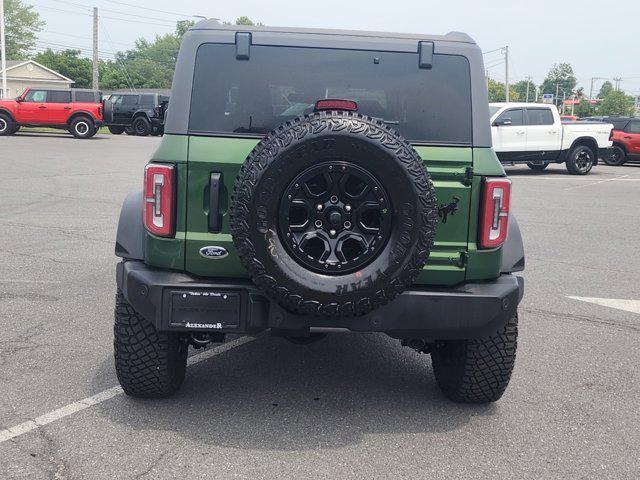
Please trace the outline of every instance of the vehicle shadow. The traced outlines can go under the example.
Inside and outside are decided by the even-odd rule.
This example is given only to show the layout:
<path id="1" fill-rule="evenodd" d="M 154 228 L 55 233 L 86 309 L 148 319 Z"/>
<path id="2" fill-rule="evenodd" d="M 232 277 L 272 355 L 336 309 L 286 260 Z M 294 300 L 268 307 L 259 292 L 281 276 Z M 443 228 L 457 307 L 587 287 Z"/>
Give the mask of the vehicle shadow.
<path id="1" fill-rule="evenodd" d="M 88 139 L 77 139 L 69 133 L 64 131 L 56 132 L 25 132 L 21 131 L 12 135 L 7 138 L 18 138 L 43 139 L 59 138 L 63 139 L 76 140 L 88 141 L 97 140 L 103 140 L 107 138 L 107 135 L 98 133 L 95 136 Z"/>
<path id="2" fill-rule="evenodd" d="M 339 334 L 307 346 L 297 345 L 263 334 L 255 340 L 190 367 L 183 387 L 173 398 L 164 400 L 142 400 L 121 396 L 96 407 L 110 420 L 134 429 L 172 431 L 201 443 L 243 449 L 258 449 L 283 451 L 337 447 L 357 443 L 367 434 L 440 432 L 459 429 L 476 416 L 495 415 L 498 406 L 459 405 L 446 400 L 439 391 L 432 374 L 429 357 L 401 347 L 398 341 L 382 335 Z M 107 358 L 97 373 L 94 394 L 104 388 L 104 375 L 113 375 L 112 358 Z"/>

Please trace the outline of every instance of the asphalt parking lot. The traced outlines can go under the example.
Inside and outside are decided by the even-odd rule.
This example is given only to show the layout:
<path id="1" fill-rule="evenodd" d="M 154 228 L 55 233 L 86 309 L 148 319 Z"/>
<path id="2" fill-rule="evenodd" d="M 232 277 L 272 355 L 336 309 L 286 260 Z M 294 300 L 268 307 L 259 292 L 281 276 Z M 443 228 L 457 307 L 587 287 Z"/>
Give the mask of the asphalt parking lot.
<path id="1" fill-rule="evenodd" d="M 511 385 L 500 402 L 487 406 L 457 405 L 445 400 L 436 387 L 429 357 L 400 347 L 397 341 L 378 335 L 335 335 L 308 347 L 265 336 L 240 340 L 224 348 L 209 350 L 189 367 L 184 386 L 172 400 L 142 401 L 120 395 L 113 367 L 112 334 L 115 258 L 113 248 L 120 205 L 128 191 L 141 187 L 143 166 L 160 139 L 102 135 L 83 142 L 66 135 L 21 134 L 0 141 L 0 479 L 321 478 L 563 478 L 634 479 L 640 477 L 640 311 L 637 303 L 622 300 L 640 300 L 640 258 L 637 254 L 640 229 L 640 165 L 619 167 L 596 166 L 588 177 L 569 176 L 561 165 L 540 174 L 522 166 L 506 168 L 514 181 L 512 209 L 522 227 L 527 257 L 525 297 L 521 305 L 518 359 Z"/>

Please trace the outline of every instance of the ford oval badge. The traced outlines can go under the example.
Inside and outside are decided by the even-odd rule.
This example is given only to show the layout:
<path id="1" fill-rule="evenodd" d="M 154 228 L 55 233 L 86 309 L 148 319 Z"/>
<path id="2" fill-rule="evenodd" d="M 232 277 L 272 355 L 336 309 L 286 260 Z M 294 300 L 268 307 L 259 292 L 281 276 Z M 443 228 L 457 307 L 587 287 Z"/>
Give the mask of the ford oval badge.
<path id="1" fill-rule="evenodd" d="M 211 259 L 220 259 L 228 256 L 228 252 L 225 248 L 217 246 L 204 246 L 199 251 L 200 255 L 206 258 Z"/>

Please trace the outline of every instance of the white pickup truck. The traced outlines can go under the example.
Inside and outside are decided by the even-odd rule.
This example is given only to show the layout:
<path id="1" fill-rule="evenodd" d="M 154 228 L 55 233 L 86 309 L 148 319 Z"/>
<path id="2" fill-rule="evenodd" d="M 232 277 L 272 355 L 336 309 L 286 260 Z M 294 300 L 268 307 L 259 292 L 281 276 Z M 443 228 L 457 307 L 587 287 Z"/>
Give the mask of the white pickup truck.
<path id="1" fill-rule="evenodd" d="M 490 110 L 493 147 L 501 162 L 509 164 L 525 163 L 534 170 L 543 170 L 551 163 L 565 163 L 570 174 L 585 175 L 597 164 L 598 158 L 605 158 L 612 144 L 611 137 L 613 124 L 581 122 L 562 123 L 555 105 L 532 103 L 490 103 Z"/>

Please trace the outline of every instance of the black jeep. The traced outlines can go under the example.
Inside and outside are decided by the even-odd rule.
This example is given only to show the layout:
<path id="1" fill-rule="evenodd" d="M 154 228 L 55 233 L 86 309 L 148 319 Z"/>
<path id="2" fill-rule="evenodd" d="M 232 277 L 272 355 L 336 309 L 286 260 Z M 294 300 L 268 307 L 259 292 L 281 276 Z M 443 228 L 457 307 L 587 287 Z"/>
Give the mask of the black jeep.
<path id="1" fill-rule="evenodd" d="M 113 93 L 105 102 L 104 117 L 105 123 L 112 134 L 120 134 L 124 132 L 130 135 L 146 136 L 151 135 L 158 136 L 164 134 L 164 125 L 165 115 L 170 97 L 156 93 Z"/>

